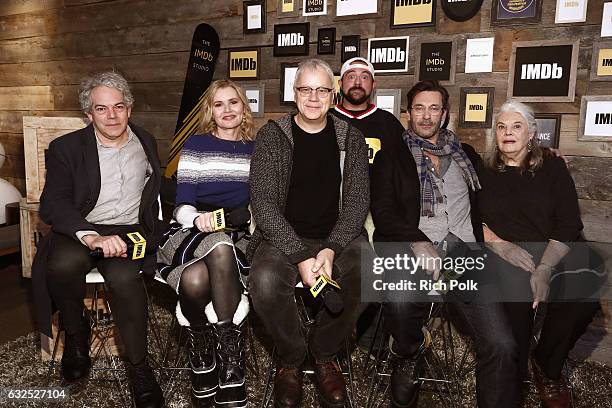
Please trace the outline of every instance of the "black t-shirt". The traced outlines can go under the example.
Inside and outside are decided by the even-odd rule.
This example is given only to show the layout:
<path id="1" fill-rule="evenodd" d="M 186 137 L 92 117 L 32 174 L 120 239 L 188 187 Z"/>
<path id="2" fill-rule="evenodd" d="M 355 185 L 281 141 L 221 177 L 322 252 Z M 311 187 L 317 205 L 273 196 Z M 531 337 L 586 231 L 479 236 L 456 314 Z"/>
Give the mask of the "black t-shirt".
<path id="1" fill-rule="evenodd" d="M 292 126 L 292 132 L 294 144 L 293 155 L 293 163 L 290 184 L 284 216 L 300 237 L 315 239 L 324 239 L 328 237 L 336 222 L 339 215 L 339 207 L 341 176 L 340 165 L 340 154 L 332 121 L 328 119 L 326 127 L 318 133 L 308 133 L 301 129 L 293 119 Z"/>
<path id="2" fill-rule="evenodd" d="M 329 111 L 336 116 L 347 121 L 362 132 L 368 145 L 368 149 L 370 170 L 374 160 L 375 155 L 383 148 L 391 148 L 398 143 L 403 143 L 402 136 L 405 129 L 399 120 L 392 114 L 373 105 L 362 111 L 351 111 L 339 105 Z"/>
<path id="3" fill-rule="evenodd" d="M 577 241 L 583 226 L 580 218 L 577 195 L 574 183 L 562 158 L 545 157 L 543 164 L 533 175 L 526 171 L 521 175 L 518 167 L 506 166 L 505 171 L 501 172 L 485 169 L 478 172 L 482 189 L 478 192 L 477 199 L 483 222 L 502 239 L 513 242 L 544 242 L 550 239 L 566 242 Z"/>

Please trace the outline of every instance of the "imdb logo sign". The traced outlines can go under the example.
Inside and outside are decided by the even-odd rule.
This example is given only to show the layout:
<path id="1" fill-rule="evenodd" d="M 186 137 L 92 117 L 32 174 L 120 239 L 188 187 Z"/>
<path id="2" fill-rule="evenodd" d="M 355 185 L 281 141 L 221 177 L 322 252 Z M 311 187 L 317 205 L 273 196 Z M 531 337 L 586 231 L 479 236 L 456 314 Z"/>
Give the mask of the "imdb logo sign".
<path id="1" fill-rule="evenodd" d="M 259 71 L 259 49 L 249 49 L 251 50 L 229 51 L 228 68 L 228 76 L 232 79 L 257 79 Z"/>

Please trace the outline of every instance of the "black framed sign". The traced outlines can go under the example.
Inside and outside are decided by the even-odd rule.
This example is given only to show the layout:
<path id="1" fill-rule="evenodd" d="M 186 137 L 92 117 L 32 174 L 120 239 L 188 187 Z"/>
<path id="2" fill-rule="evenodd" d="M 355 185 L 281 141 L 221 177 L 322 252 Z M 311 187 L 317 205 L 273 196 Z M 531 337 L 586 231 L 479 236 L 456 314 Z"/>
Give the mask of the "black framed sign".
<path id="1" fill-rule="evenodd" d="M 308 16 L 327 15 L 327 0 L 303 0 L 303 16 Z"/>
<path id="2" fill-rule="evenodd" d="M 280 24 L 274 25 L 274 43 L 273 54 L 275 57 L 309 55 L 309 36 L 310 22 L 302 23 Z"/>
<path id="3" fill-rule="evenodd" d="M 495 88 L 489 87 L 466 87 L 460 89 L 460 94 L 459 127 L 464 128 L 490 128 L 492 125 L 492 116 Z"/>
<path id="4" fill-rule="evenodd" d="M 540 22 L 542 10 L 542 0 L 493 0 L 493 3 L 491 13 L 491 24 L 496 25 L 532 24 Z"/>
<path id="5" fill-rule="evenodd" d="M 436 80 L 446 84 L 452 84 L 455 82 L 456 62 L 456 53 L 457 45 L 456 40 L 452 40 L 435 42 L 422 42 L 418 48 L 418 55 L 416 59 L 416 69 L 415 76 L 419 81 L 424 80 Z"/>
<path id="6" fill-rule="evenodd" d="M 561 114 L 535 114 L 535 118 L 537 125 L 537 132 L 536 137 L 541 147 L 548 148 L 558 148 L 559 144 L 560 129 L 561 123 Z"/>
<path id="7" fill-rule="evenodd" d="M 331 27 L 329 28 L 318 28 L 317 49 L 317 53 L 321 55 L 330 54 L 335 54 L 335 45 L 336 27 Z"/>
<path id="8" fill-rule="evenodd" d="M 266 30 L 266 0 L 249 0 L 243 2 L 243 34 L 256 33 L 264 33 Z"/>
<path id="9" fill-rule="evenodd" d="M 466 21 L 470 19 L 476 15 L 480 11 L 483 1 L 484 0 L 440 0 L 441 2 L 442 8 L 447 17 L 454 21 L 461 22 Z"/>
<path id="10" fill-rule="evenodd" d="M 391 0 L 391 13 L 390 28 L 404 28 L 430 26 L 435 26 L 436 19 L 435 16 L 435 10 L 436 0 Z"/>
<path id="11" fill-rule="evenodd" d="M 510 71 L 507 96 L 526 102 L 574 102 L 579 46 L 579 40 L 573 42 L 552 40 L 546 41 L 514 42 L 510 62 Z"/>
<path id="12" fill-rule="evenodd" d="M 295 76 L 297 71 L 298 65 L 297 63 L 281 63 L 280 81 L 281 83 L 280 101 L 280 105 L 287 106 L 294 106 L 295 103 L 294 98 L 294 89 Z"/>
<path id="13" fill-rule="evenodd" d="M 342 36 L 341 61 L 342 64 L 347 60 L 356 57 L 360 57 L 360 43 L 361 39 L 359 35 L 350 35 L 346 36 Z"/>
<path id="14" fill-rule="evenodd" d="M 245 48 L 243 49 L 232 49 L 228 51 L 228 77 L 231 79 L 259 79 L 259 48 Z"/>
<path id="15" fill-rule="evenodd" d="M 409 39 L 408 35 L 407 36 L 393 37 L 374 38 L 368 39 L 368 59 L 373 66 L 376 73 L 389 73 L 408 72 Z"/>

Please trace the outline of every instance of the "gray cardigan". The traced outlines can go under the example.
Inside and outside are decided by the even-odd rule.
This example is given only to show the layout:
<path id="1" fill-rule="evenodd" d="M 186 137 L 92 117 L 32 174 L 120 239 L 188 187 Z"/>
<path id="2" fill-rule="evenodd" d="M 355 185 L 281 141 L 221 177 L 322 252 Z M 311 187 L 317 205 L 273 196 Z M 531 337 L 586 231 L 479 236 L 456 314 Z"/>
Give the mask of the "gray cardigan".
<path id="1" fill-rule="evenodd" d="M 256 225 L 254 233 L 247 249 L 247 257 L 251 261 L 260 242 L 264 239 L 287 255 L 290 261 L 295 264 L 316 255 L 308 250 L 284 216 L 285 207 L 291 178 L 293 151 L 292 122 L 295 113 L 291 113 L 275 121 L 270 121 L 259 130 L 250 167 L 250 182 L 251 205 Z M 345 247 L 363 231 L 363 226 L 369 207 L 369 184 L 367 147 L 362 133 L 347 122 L 329 114 L 326 119 L 333 122 L 340 153 L 340 163 L 342 175 L 339 216 L 331 232 L 325 241 L 324 246 L 334 250 L 337 256 Z"/>

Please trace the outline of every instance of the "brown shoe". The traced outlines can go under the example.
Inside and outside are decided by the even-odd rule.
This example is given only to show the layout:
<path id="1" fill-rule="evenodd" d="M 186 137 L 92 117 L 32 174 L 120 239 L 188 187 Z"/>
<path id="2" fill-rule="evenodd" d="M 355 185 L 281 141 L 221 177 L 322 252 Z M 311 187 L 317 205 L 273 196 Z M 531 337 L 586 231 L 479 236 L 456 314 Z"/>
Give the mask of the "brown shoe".
<path id="1" fill-rule="evenodd" d="M 318 361 L 315 365 L 315 381 L 322 404 L 327 407 L 334 408 L 344 406 L 346 399 L 346 384 L 341 369 L 336 361 L 319 363 Z"/>
<path id="2" fill-rule="evenodd" d="M 303 374 L 300 368 L 277 366 L 274 383 L 274 408 L 287 408 L 298 407 L 302 399 L 302 392 Z"/>
<path id="3" fill-rule="evenodd" d="M 572 408 L 570 393 L 565 377 L 562 373 L 561 377 L 557 380 L 548 378 L 533 358 L 532 361 L 532 368 L 534 380 L 539 395 L 544 408 Z"/>

